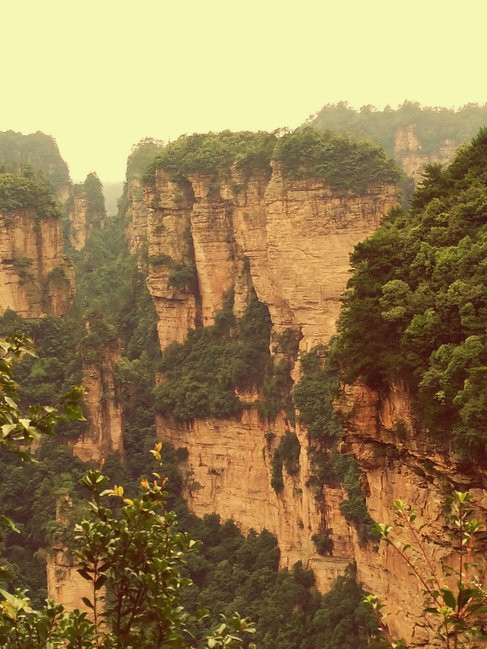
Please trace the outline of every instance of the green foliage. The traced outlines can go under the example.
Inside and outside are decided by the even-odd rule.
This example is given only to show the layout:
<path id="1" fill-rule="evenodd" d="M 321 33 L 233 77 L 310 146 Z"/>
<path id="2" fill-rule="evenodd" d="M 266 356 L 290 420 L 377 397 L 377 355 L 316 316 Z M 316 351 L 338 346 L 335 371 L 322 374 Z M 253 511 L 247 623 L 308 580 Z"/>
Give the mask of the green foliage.
<path id="1" fill-rule="evenodd" d="M 152 182 L 156 169 L 162 169 L 169 173 L 176 181 L 183 181 L 188 175 L 198 173 L 211 176 L 228 175 L 233 164 L 247 177 L 253 173 L 261 171 L 269 172 L 271 155 L 276 139 L 275 135 L 262 132 L 253 133 L 248 131 L 240 132 L 224 131 L 220 133 L 197 134 L 181 136 L 178 140 L 164 147 L 148 170 L 144 178 L 146 182 Z"/>
<path id="2" fill-rule="evenodd" d="M 276 362 L 273 358 L 269 360 L 266 372 L 264 376 L 261 391 L 261 397 L 256 404 L 257 410 L 261 419 L 274 420 L 280 412 L 285 411 L 287 415 L 288 420 L 291 425 L 295 425 L 295 418 L 294 407 L 291 395 L 291 391 L 293 383 L 290 374 L 292 368 L 291 363 L 288 359 L 282 359 Z"/>
<path id="3" fill-rule="evenodd" d="M 256 624 L 255 643 L 261 649 L 314 649 L 318 647 L 326 649 L 364 649 L 368 646 L 377 647 L 373 639 L 376 624 L 362 601 L 363 593 L 355 578 L 355 571 L 350 568 L 345 576 L 339 577 L 329 593 L 321 595 L 314 589 L 314 575 L 299 562 L 290 570 L 278 570 L 279 550 L 275 537 L 265 530 L 259 533 L 251 531 L 245 539 L 234 523 L 228 521 L 221 525 L 217 515 L 207 515 L 200 519 L 193 517 L 186 523 L 193 537 L 201 542 L 198 552 L 188 558 L 189 573 L 196 587 L 196 598 L 191 592 L 184 600 L 189 610 L 209 608 L 211 620 L 221 613 L 228 615 L 235 610 L 244 611 Z"/>
<path id="4" fill-rule="evenodd" d="M 271 463 L 271 487 L 279 494 L 284 488 L 284 484 L 282 471 L 284 466 L 288 474 L 292 476 L 297 474 L 299 470 L 299 466 L 300 446 L 299 441 L 295 433 L 288 431 L 280 438 L 279 443 L 273 453 Z"/>
<path id="5" fill-rule="evenodd" d="M 30 341 L 24 334 L 19 333 L 0 341 L 0 465 L 2 476 L 0 495 L 2 506 L 0 525 L 8 524 L 8 532 L 3 540 L 2 553 L 7 557 L 6 570 L 1 566 L 0 577 L 21 584 L 30 578 L 38 586 L 40 567 L 29 555 L 25 556 L 23 544 L 27 544 L 33 549 L 45 540 L 49 521 L 49 504 L 53 504 L 53 484 L 45 481 L 46 473 L 41 467 L 45 442 L 38 453 L 40 461 L 33 464 L 30 448 L 33 443 L 38 443 L 46 436 L 52 435 L 57 424 L 82 419 L 80 403 L 81 389 L 73 388 L 57 399 L 53 405 L 23 404 L 20 399 L 19 388 L 14 376 L 14 362 L 26 356 L 35 357 Z M 18 488 L 26 479 L 29 484 L 31 497 L 26 500 L 25 493 Z M 63 470 L 53 475 L 58 485 L 67 466 L 64 461 Z M 18 458 L 26 462 L 25 467 L 18 467 Z M 39 514 L 38 518 L 32 515 L 35 510 Z M 29 568 L 23 573 L 22 568 Z"/>
<path id="6" fill-rule="evenodd" d="M 191 290 L 196 282 L 196 268 L 195 266 L 182 263 L 176 263 L 168 279 L 168 285 L 177 290 Z"/>
<path id="7" fill-rule="evenodd" d="M 8 212 L 23 209 L 29 209 L 34 210 L 37 218 L 58 218 L 60 213 L 56 205 L 52 187 L 48 181 L 44 176 L 29 169 L 24 169 L 18 173 L 0 172 L 0 210 Z"/>
<path id="8" fill-rule="evenodd" d="M 296 475 L 299 470 L 299 466 L 300 446 L 299 441 L 295 433 L 288 431 L 281 438 L 279 442 L 279 451 L 288 475 Z"/>
<path id="9" fill-rule="evenodd" d="M 10 130 L 5 132 L 0 132 L 0 173 L 6 170 L 18 173 L 26 167 L 30 167 L 48 178 L 56 190 L 69 185 L 69 171 L 67 165 L 61 157 L 55 139 L 39 131 L 28 135 L 24 135 Z"/>
<path id="10" fill-rule="evenodd" d="M 0 342 L 0 425 L 1 437 L 0 446 L 15 454 L 23 460 L 31 459 L 29 448 L 32 442 L 40 440 L 42 435 L 52 434 L 55 426 L 60 420 L 82 419 L 82 412 L 79 404 L 81 393 L 81 388 L 72 388 L 60 398 L 57 407 L 29 404 L 23 412 L 19 404 L 20 399 L 18 385 L 14 379 L 13 370 L 13 361 L 25 355 L 35 356 L 30 341 L 25 335 L 18 333 Z"/>
<path id="11" fill-rule="evenodd" d="M 383 111 L 369 105 L 363 106 L 358 111 L 348 106 L 346 102 L 325 105 L 317 114 L 308 120 L 307 124 L 318 130 L 331 130 L 344 133 L 360 138 L 367 138 L 382 146 L 388 155 L 394 155 L 395 137 L 397 130 L 401 127 L 414 127 L 414 132 L 421 145 L 421 153 L 428 155 L 437 154 L 447 139 L 458 145 L 471 139 L 479 129 L 487 123 L 487 105 L 468 104 L 458 109 L 422 106 L 416 102 L 406 101 L 395 110 L 387 106 Z"/>
<path id="12" fill-rule="evenodd" d="M 364 142 L 353 141 L 346 137 L 328 132 L 323 134 L 307 128 L 290 133 L 236 132 L 224 131 L 220 133 L 197 134 L 182 137 L 165 147 L 148 169 L 144 179 L 148 183 L 153 183 L 156 169 L 162 169 L 169 173 L 175 181 L 182 182 L 192 174 L 198 173 L 211 176 L 215 179 L 228 177 L 233 164 L 242 172 L 245 180 L 255 173 L 263 172 L 270 174 L 270 160 L 280 160 L 285 177 L 296 179 L 310 177 L 321 178 L 337 190 L 363 192 L 370 183 L 396 183 L 401 175 L 392 161 L 386 159 L 380 147 Z"/>
<path id="13" fill-rule="evenodd" d="M 271 485 L 276 493 L 280 493 L 284 490 L 283 472 L 283 462 L 280 450 L 278 447 L 274 452 L 272 457 L 271 464 Z"/>
<path id="14" fill-rule="evenodd" d="M 141 481 L 142 492 L 137 499 L 124 498 L 121 505 L 104 506 L 107 498 L 122 499 L 124 488 L 103 489 L 108 479 L 96 470 L 90 470 L 82 481 L 91 490 L 90 515 L 76 526 L 78 571 L 92 586 L 92 597 L 82 599 L 93 615 L 92 621 L 78 611 L 66 615 L 62 607 L 50 602 L 42 609 L 37 611 L 31 608 L 30 601 L 23 592 L 11 593 L 0 591 L 3 598 L 0 602 L 0 640 L 5 649 L 45 648 L 118 649 L 133 647 L 151 649 L 156 646 L 178 649 L 195 644 L 212 649 L 235 649 L 243 643 L 242 633 L 254 633 L 255 629 L 247 620 L 235 614 L 229 621 L 224 617 L 213 633 L 204 637 L 195 634 L 198 616 L 190 616 L 180 604 L 183 589 L 191 584 L 182 574 L 185 557 L 194 545 L 188 535 L 176 529 L 175 516 L 165 508 L 164 480 L 155 472 L 153 482 Z M 160 462 L 160 444 L 153 451 L 154 457 Z"/>
<path id="15" fill-rule="evenodd" d="M 183 344 L 173 343 L 164 350 L 160 369 L 164 375 L 164 380 L 156 389 L 156 408 L 162 415 L 182 421 L 198 417 L 212 417 L 224 418 L 239 414 L 245 406 L 235 393 L 236 388 L 247 389 L 258 386 L 269 361 L 270 320 L 267 308 L 253 297 L 243 316 L 236 320 L 232 310 L 232 300 L 227 300 L 226 306 L 215 318 L 215 325 L 206 328 L 200 327 L 190 332 Z"/>
<path id="16" fill-rule="evenodd" d="M 332 369 L 325 359 L 325 349 L 318 347 L 301 357 L 302 375 L 299 381 L 294 388 L 293 392 L 294 402 L 299 412 L 299 421 L 306 426 L 310 438 L 321 444 L 329 445 L 339 438 L 342 430 L 338 416 L 333 408 L 333 400 L 336 396 L 339 382 L 337 372 Z"/>
<path id="17" fill-rule="evenodd" d="M 327 182 L 335 190 L 344 190 L 362 194 L 371 183 L 395 183 L 399 181 L 400 173 L 393 161 L 386 158 L 382 149 L 367 142 L 354 141 L 344 136 L 328 131 L 321 133 L 309 127 L 284 135 L 279 140 L 274 151 L 274 158 L 281 162 L 285 176 L 296 179 L 309 177 L 320 178 Z"/>
<path id="18" fill-rule="evenodd" d="M 103 186 L 96 173 L 93 172 L 88 174 L 84 182 L 84 183 L 74 186 L 74 191 L 79 193 L 85 197 L 86 203 L 87 216 L 91 223 L 100 223 L 106 215 L 104 194 L 103 193 Z"/>
<path id="19" fill-rule="evenodd" d="M 140 142 L 133 146 L 127 161 L 126 177 L 128 182 L 129 181 L 135 178 L 142 178 L 147 169 L 154 160 L 156 156 L 160 153 L 163 148 L 162 142 L 151 138 L 143 138 Z"/>
<path id="20" fill-rule="evenodd" d="M 332 538 L 332 530 L 329 528 L 327 528 L 318 533 L 313 534 L 311 538 L 316 547 L 316 551 L 320 554 L 324 556 L 333 556 L 333 548 L 334 546 Z"/>
<path id="21" fill-rule="evenodd" d="M 356 459 L 352 456 L 338 453 L 335 448 L 327 450 L 312 448 L 311 453 L 312 474 L 308 483 L 315 491 L 318 497 L 321 497 L 322 491 L 325 486 L 335 487 L 342 486 L 348 497 L 340 503 L 340 510 L 345 519 L 358 530 L 359 539 L 363 542 L 374 541 L 378 539 L 374 522 L 368 512 L 360 481 L 361 475 Z"/>
<path id="22" fill-rule="evenodd" d="M 485 288 L 485 262 L 487 247 L 487 130 L 482 130 L 470 146 L 461 150 L 450 166 L 443 171 L 436 166 L 430 167 L 414 198 L 411 211 L 393 210 L 370 238 L 357 246 L 351 258 L 354 270 L 339 325 L 340 335 L 335 358 L 348 382 L 361 379 L 374 387 L 385 389 L 391 382 L 404 381 L 415 399 L 416 411 L 429 432 L 464 455 L 480 457 L 485 453 L 487 410 L 485 399 L 486 389 L 487 344 L 486 340 L 487 308 Z"/>

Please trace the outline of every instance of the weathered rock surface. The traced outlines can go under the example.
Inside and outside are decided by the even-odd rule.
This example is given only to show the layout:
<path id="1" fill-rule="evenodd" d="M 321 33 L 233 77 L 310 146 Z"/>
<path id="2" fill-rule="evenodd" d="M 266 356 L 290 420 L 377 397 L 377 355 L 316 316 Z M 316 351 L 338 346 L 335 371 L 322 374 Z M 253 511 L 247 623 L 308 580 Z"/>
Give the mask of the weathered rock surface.
<path id="1" fill-rule="evenodd" d="M 116 386 L 114 376 L 115 368 L 120 356 L 118 350 L 107 348 L 101 352 L 96 362 L 84 362 L 82 372 L 82 385 L 85 391 L 83 402 L 84 401 L 88 423 L 87 431 L 74 441 L 72 445 L 73 453 L 83 461 L 94 461 L 102 464 L 107 455 L 116 454 L 123 455 L 123 413 Z"/>
<path id="2" fill-rule="evenodd" d="M 487 521 L 487 479 L 481 468 L 472 465 L 467 468 L 456 459 L 440 451 L 440 447 L 425 435 L 412 414 L 409 396 L 402 386 L 392 386 L 388 395 L 381 397 L 367 386 L 346 386 L 338 406 L 344 415 L 347 424 L 344 440 L 345 450 L 354 454 L 363 472 L 363 485 L 369 512 L 375 521 L 394 525 L 393 502 L 397 499 L 404 500 L 416 510 L 418 526 L 427 523 L 422 533 L 422 541 L 434 564 L 438 566 L 442 561 L 452 566 L 450 532 L 447 528 L 444 513 L 445 497 L 455 489 L 463 491 L 469 489 L 474 498 L 480 517 Z M 359 579 L 368 591 L 377 594 L 386 606 L 387 621 L 392 629 L 405 640 L 408 646 L 430 646 L 431 629 L 426 626 L 422 615 L 423 589 L 418 579 L 410 574 L 410 569 L 390 546 L 381 543 L 378 553 L 371 545 L 360 545 L 353 532 L 353 556 L 357 564 Z M 414 540 L 407 532 L 396 527 L 398 538 L 416 545 Z M 431 573 L 425 566 L 425 574 Z"/>
<path id="3" fill-rule="evenodd" d="M 237 312 L 246 300 L 250 280 L 259 300 L 268 304 L 274 333 L 290 328 L 302 331 L 301 349 L 306 350 L 318 343 L 326 342 L 334 332 L 342 295 L 349 275 L 349 255 L 355 245 L 374 230 L 383 214 L 398 201 L 397 190 L 394 186 L 373 185 L 362 195 L 334 193 L 323 181 L 310 179 L 295 181 L 286 181 L 276 163 L 270 180 L 264 173 L 245 182 L 235 170 L 230 179 L 221 183 L 216 190 L 211 178 L 206 176 L 191 176 L 186 185 L 175 183 L 162 171 L 157 172 L 155 186 L 147 195 L 147 231 L 135 225 L 141 220 L 138 202 L 135 207 L 136 214 L 131 219 L 135 248 L 147 236 L 149 256 L 148 286 L 159 314 L 159 335 L 162 348 L 174 340 L 182 340 L 195 323 L 211 324 L 216 311 L 221 308 L 226 294 L 231 290 L 235 292 Z M 170 283 L 171 273 L 176 263 L 195 266 L 197 290 L 174 288 Z"/>
<path id="4" fill-rule="evenodd" d="M 36 318 L 49 314 L 59 316 L 67 313 L 74 295 L 74 270 L 71 263 L 63 255 L 63 241 L 58 217 L 39 217 L 32 209 L 0 212 L 0 315 L 7 309 L 11 309 L 23 317 Z"/>
<path id="5" fill-rule="evenodd" d="M 306 351 L 317 344 L 327 342 L 334 332 L 342 295 L 349 275 L 349 255 L 355 245 L 375 229 L 382 215 L 397 202 L 397 190 L 394 186 L 372 185 L 365 194 L 335 193 L 322 181 L 311 179 L 290 182 L 285 179 L 276 163 L 270 177 L 263 173 L 246 181 L 236 172 L 216 188 L 210 177 L 195 174 L 184 184 L 174 183 L 165 172 L 157 172 L 155 186 L 146 193 L 147 211 L 147 229 L 138 231 L 135 243 L 147 237 L 149 266 L 147 283 L 159 316 L 159 336 L 162 349 L 174 340 L 181 341 L 196 323 L 211 324 L 230 289 L 234 292 L 236 313 L 242 313 L 251 290 L 269 307 L 274 334 L 290 328 L 300 333 L 300 349 Z M 307 485 L 310 472 L 306 431 L 296 429 L 301 445 L 300 470 L 296 476 L 288 476 L 284 470 L 285 489 L 277 495 L 271 486 L 271 459 L 280 438 L 290 427 L 283 417 L 270 424 L 260 421 L 255 411 L 246 411 L 240 420 L 197 420 L 186 426 L 159 419 L 157 425 L 159 436 L 189 450 L 186 494 L 191 507 L 197 513 L 217 512 L 224 518 L 232 518 L 245 530 L 266 528 L 276 534 L 281 551 L 281 565 L 290 567 L 298 560 L 315 570 L 319 586 L 325 590 L 352 559 L 352 532 L 338 509 L 343 496 L 340 489 L 328 489 L 324 498 L 317 498 Z M 174 289 L 169 279 L 176 263 L 193 265 L 196 271 L 197 289 Z M 332 530 L 333 557 L 318 555 L 311 537 L 326 528 Z M 137 201 L 131 223 L 133 232 L 140 217 L 140 205 Z"/>
<path id="6" fill-rule="evenodd" d="M 57 603 L 62 604 L 67 611 L 78 609 L 86 613 L 89 619 L 92 615 L 91 610 L 83 603 L 82 598 L 86 598 L 91 601 L 93 597 L 93 588 L 89 581 L 85 580 L 77 571 L 78 566 L 72 553 L 63 542 L 56 542 L 49 552 L 47 558 L 47 584 L 48 596 Z M 69 498 L 61 496 L 57 501 L 56 512 L 56 520 L 59 525 L 68 524 L 71 513 L 72 504 Z"/>
<path id="7" fill-rule="evenodd" d="M 167 420 L 158 419 L 157 429 L 163 439 L 169 439 L 177 447 L 186 447 L 189 452 L 188 462 L 181 468 L 185 474 L 185 496 L 193 512 L 201 516 L 210 512 L 216 512 L 224 519 L 233 519 L 243 531 L 268 529 L 278 537 L 281 554 L 281 566 L 290 568 L 298 561 L 314 569 L 320 587 L 325 591 L 337 576 L 343 572 L 351 559 L 351 543 L 350 532 L 338 509 L 338 504 L 342 499 L 341 490 L 329 489 L 326 502 L 320 502 L 306 484 L 309 474 L 309 464 L 305 431 L 297 431 L 301 443 L 300 466 L 298 474 L 290 477 L 283 468 L 284 490 L 277 494 L 271 486 L 271 459 L 280 438 L 290 428 L 281 416 L 267 428 L 260 420 L 254 410 L 245 412 L 240 420 L 195 420 L 192 424 L 176 426 Z M 333 528 L 334 553 L 332 557 L 324 557 L 317 553 L 311 536 L 321 530 L 325 513 L 327 527 Z"/>
<path id="8" fill-rule="evenodd" d="M 410 126 L 397 128 L 395 135 L 394 146 L 394 156 L 408 176 L 412 177 L 417 184 L 421 177 L 422 171 L 426 165 L 435 162 L 442 164 L 450 162 L 459 144 L 459 143 L 447 138 L 435 153 L 429 154 L 424 153 L 422 146 L 416 135 L 415 130 L 413 125 Z"/>

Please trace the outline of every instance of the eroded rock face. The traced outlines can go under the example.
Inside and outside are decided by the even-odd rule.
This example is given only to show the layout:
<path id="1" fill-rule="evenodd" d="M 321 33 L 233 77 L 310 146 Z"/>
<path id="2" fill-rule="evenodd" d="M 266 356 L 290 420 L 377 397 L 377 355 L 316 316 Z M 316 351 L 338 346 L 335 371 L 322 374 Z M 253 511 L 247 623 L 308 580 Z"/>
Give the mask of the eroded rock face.
<path id="1" fill-rule="evenodd" d="M 175 183 L 163 172 L 157 172 L 155 186 L 146 193 L 145 231 L 140 201 L 133 219 L 134 249 L 145 239 L 148 247 L 148 286 L 159 316 L 159 336 L 162 349 L 174 340 L 181 341 L 195 324 L 211 324 L 228 291 L 234 291 L 234 312 L 241 314 L 252 290 L 269 308 L 274 335 L 290 328 L 300 334 L 300 352 L 327 342 L 334 333 L 342 296 L 349 274 L 349 255 L 355 245 L 374 231 L 382 215 L 397 202 L 397 190 L 391 186 L 370 186 L 363 195 L 337 194 L 319 180 L 286 181 L 277 165 L 270 176 L 262 174 L 245 181 L 234 170 L 231 177 L 217 186 L 206 176 L 191 176 L 186 184 Z M 157 422 L 158 436 L 188 450 L 185 491 L 190 508 L 199 515 L 212 512 L 234 520 L 244 530 L 266 528 L 277 535 L 283 568 L 299 560 L 315 571 L 318 586 L 324 591 L 351 561 L 356 561 L 360 581 L 385 603 L 391 628 L 413 646 L 430 646 L 430 632 L 421 621 L 421 587 L 389 548 L 361 543 L 354 528 L 349 526 L 339 510 L 344 495 L 341 489 L 327 487 L 316 496 L 309 486 L 310 468 L 308 434 L 297 425 L 295 430 L 301 446 L 299 469 L 293 477 L 283 470 L 284 488 L 277 494 L 271 485 L 272 457 L 281 437 L 291 428 L 284 416 L 271 423 L 261 421 L 255 411 L 249 409 L 239 418 L 224 420 L 199 420 L 179 425 L 160 417 Z M 363 472 L 363 487 L 371 517 L 378 522 L 392 522 L 392 502 L 399 497 L 417 508 L 420 520 L 430 523 L 427 547 L 435 561 L 449 555 L 443 506 L 444 497 L 453 487 L 472 488 L 480 500 L 479 483 L 466 476 L 428 440 L 412 415 L 410 401 L 402 386 L 392 386 L 388 396 L 380 396 L 363 385 L 345 389 L 338 405 L 348 423 L 342 451 L 355 455 Z M 183 287 L 171 285 L 171 278 L 178 264 L 195 268 L 195 283 Z M 332 557 L 317 554 L 312 535 L 331 529 Z M 402 151 L 419 151 L 419 144 L 406 132 Z"/>
<path id="2" fill-rule="evenodd" d="M 102 186 L 95 173 L 88 175 L 84 183 L 72 186 L 71 191 L 71 206 L 69 210 L 69 228 L 68 235 L 69 241 L 73 248 L 78 251 L 83 249 L 90 234 L 93 230 L 103 228 L 106 222 L 106 211 L 104 205 L 104 199 L 102 191 Z"/>
<path id="3" fill-rule="evenodd" d="M 334 332 L 342 295 L 349 275 L 349 255 L 355 245 L 374 230 L 383 214 L 399 200 L 395 186 L 373 185 L 362 195 L 334 193 L 323 181 L 310 179 L 295 181 L 285 180 L 278 165 L 274 163 L 272 175 L 261 174 L 246 181 L 234 170 L 231 178 L 217 186 L 209 176 L 191 176 L 185 185 L 172 182 L 167 174 L 161 171 L 157 172 L 155 187 L 146 193 L 147 211 L 147 232 L 134 226 L 140 215 L 136 204 L 137 217 L 131 219 L 132 231 L 138 231 L 133 244 L 147 236 L 149 269 L 147 282 L 159 316 L 159 336 L 162 348 L 174 340 L 181 341 L 196 323 L 210 325 L 229 291 L 233 289 L 236 299 L 235 311 L 240 312 L 247 300 L 250 282 L 260 300 L 268 305 L 274 334 L 289 328 L 301 331 L 301 350 L 307 350 L 318 343 L 326 342 Z M 179 263 L 195 269 L 195 286 L 173 286 L 170 279 Z"/>
<path id="4" fill-rule="evenodd" d="M 57 217 L 39 217 L 32 209 L 0 212 L 0 315 L 7 309 L 11 309 L 23 317 L 34 318 L 50 315 L 62 316 L 67 313 L 74 295 L 74 270 L 70 261 L 63 256 L 63 243 L 59 220 Z"/>
<path id="5" fill-rule="evenodd" d="M 275 163 L 270 177 L 265 172 L 246 181 L 236 172 L 217 187 L 209 176 L 193 175 L 183 184 L 173 182 L 165 172 L 157 172 L 155 186 L 146 193 L 147 228 L 138 238 L 147 237 L 149 270 L 147 282 L 159 316 L 159 336 L 162 349 L 174 340 L 181 341 L 196 323 L 210 325 L 229 291 L 234 293 L 234 311 L 242 314 L 252 290 L 269 308 L 274 335 L 289 328 L 298 333 L 302 352 L 329 340 L 334 332 L 342 295 L 349 275 L 349 255 L 355 245 L 375 229 L 382 215 L 397 202 L 397 190 L 394 186 L 373 185 L 362 195 L 335 193 L 321 180 L 286 181 Z M 249 410 L 236 420 L 197 420 L 187 425 L 178 425 L 160 418 L 156 423 L 160 437 L 188 449 L 186 496 L 192 509 L 200 515 L 214 511 L 224 518 L 233 518 L 243 530 L 267 528 L 278 536 L 282 566 L 292 566 L 297 560 L 314 569 L 319 586 L 325 591 L 353 558 L 353 536 L 338 507 L 343 497 L 341 489 L 329 489 L 317 498 L 307 485 L 310 474 L 307 433 L 296 427 L 301 447 L 299 472 L 291 477 L 284 471 L 284 490 L 277 494 L 271 486 L 272 456 L 283 434 L 291 428 L 283 416 L 270 424 L 260 420 L 256 412 Z M 194 266 L 197 286 L 172 287 L 170 277 L 178 263 Z M 318 555 L 311 537 L 325 529 L 330 529 L 334 556 Z"/>
<path id="6" fill-rule="evenodd" d="M 427 552 L 436 566 L 441 564 L 454 565 L 451 550 L 451 532 L 447 527 L 444 512 L 445 498 L 455 489 L 463 491 L 469 490 L 474 499 L 478 516 L 485 521 L 487 517 L 487 478 L 479 465 L 462 466 L 458 459 L 448 455 L 427 436 L 413 416 L 410 399 L 403 386 L 392 386 L 388 395 L 381 396 L 366 386 L 346 386 L 337 405 L 346 419 L 346 429 L 344 440 L 345 450 L 354 454 L 363 472 L 363 485 L 369 512 L 375 521 L 395 525 L 393 502 L 397 499 L 405 500 L 417 511 L 417 525 L 426 524 L 421 537 Z M 418 579 L 410 574 L 410 569 L 391 547 L 381 543 L 378 550 L 369 545 L 360 545 L 352 529 L 353 556 L 357 564 L 358 577 L 368 591 L 377 594 L 384 604 L 389 626 L 398 635 L 404 638 L 408 646 L 431 646 L 431 630 L 426 626 L 422 613 L 423 589 Z M 396 527 L 398 537 L 408 543 L 417 544 L 409 533 Z M 426 575 L 431 572 L 425 567 Z"/>
<path id="7" fill-rule="evenodd" d="M 413 125 L 399 127 L 395 133 L 394 148 L 394 157 L 400 164 L 407 175 L 413 178 L 416 184 L 421 180 L 422 171 L 426 165 L 435 162 L 442 164 L 450 162 L 459 143 L 449 139 L 446 139 L 436 152 L 429 154 L 425 153 L 421 144 L 416 135 L 415 130 Z"/>
<path id="8" fill-rule="evenodd" d="M 83 461 L 94 461 L 101 464 L 108 455 L 115 454 L 123 455 L 123 415 L 114 377 L 115 368 L 120 356 L 118 349 L 105 348 L 100 354 L 96 362 L 84 362 L 82 372 L 82 385 L 85 391 L 83 402 L 85 406 L 89 429 L 72 443 L 73 454 Z"/>
<path id="9" fill-rule="evenodd" d="M 57 603 L 62 604 L 67 611 L 78 609 L 86 613 L 88 618 L 92 619 L 92 611 L 81 601 L 84 597 L 91 601 L 93 597 L 93 588 L 91 583 L 83 578 L 77 571 L 78 565 L 72 553 L 63 542 L 57 542 L 48 553 L 46 565 L 48 597 Z M 57 501 L 56 508 L 56 522 L 61 525 L 67 525 L 71 516 L 72 504 L 68 496 L 60 496 Z"/>
<path id="10" fill-rule="evenodd" d="M 163 439 L 169 439 L 177 447 L 186 447 L 189 452 L 188 461 L 181 467 L 185 478 L 185 495 L 191 509 L 199 516 L 215 511 L 224 520 L 232 518 L 243 531 L 267 529 L 277 536 L 281 553 L 281 567 L 291 567 L 298 561 L 314 569 L 318 585 L 323 590 L 327 590 L 338 574 L 342 574 L 351 559 L 351 541 L 350 532 L 338 509 L 338 504 L 342 499 L 341 489 L 330 489 L 324 502 L 306 486 L 310 472 L 305 431 L 297 430 L 301 446 L 299 469 L 296 475 L 290 475 L 283 469 L 284 490 L 277 494 L 271 485 L 272 470 L 271 465 L 272 457 L 281 437 L 290 427 L 281 415 L 269 426 L 265 426 L 254 410 L 245 411 L 241 419 L 219 420 L 196 420 L 191 424 L 178 426 L 159 417 L 156 429 Z M 317 553 L 311 537 L 322 529 L 324 523 L 333 529 L 334 556 L 322 556 Z"/>

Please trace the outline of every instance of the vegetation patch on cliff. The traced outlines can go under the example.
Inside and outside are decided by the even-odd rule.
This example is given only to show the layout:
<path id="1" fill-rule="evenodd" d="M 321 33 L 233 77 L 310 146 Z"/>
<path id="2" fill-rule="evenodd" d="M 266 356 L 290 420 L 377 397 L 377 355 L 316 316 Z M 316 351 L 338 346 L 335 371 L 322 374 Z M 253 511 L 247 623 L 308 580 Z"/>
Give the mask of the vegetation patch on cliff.
<path id="1" fill-rule="evenodd" d="M 298 179 L 311 177 L 321 179 L 337 191 L 343 190 L 363 193 L 372 183 L 394 184 L 399 181 L 401 174 L 394 162 L 386 157 L 381 147 L 364 141 L 355 141 L 346 136 L 328 131 L 320 133 L 308 127 L 284 135 L 277 141 L 273 157 L 281 162 L 284 175 L 289 178 Z"/>
<path id="2" fill-rule="evenodd" d="M 336 358 L 348 383 L 360 379 L 376 388 L 385 389 L 392 383 L 403 380 L 411 391 L 418 415 L 431 434 L 465 455 L 480 457 L 486 451 L 487 393 L 487 302 L 485 286 L 485 263 L 487 248 L 487 131 L 483 129 L 470 145 L 462 150 L 446 170 L 434 164 L 427 169 L 424 180 L 414 197 L 412 209 L 406 211 L 397 209 L 390 212 L 378 230 L 367 240 L 357 246 L 351 258 L 354 274 L 350 281 L 339 326 L 340 335 L 336 351 Z"/>
<path id="3" fill-rule="evenodd" d="M 41 174 L 28 169 L 25 169 L 18 173 L 0 172 L 0 210 L 11 211 L 26 209 L 30 209 L 34 211 L 37 217 L 47 217 L 58 218 L 60 213 L 57 207 L 52 187 L 48 180 Z"/>
<path id="4" fill-rule="evenodd" d="M 330 132 L 322 133 L 308 128 L 291 132 L 258 133 L 225 131 L 220 133 L 197 134 L 182 137 L 165 147 L 149 167 L 145 176 L 146 183 L 153 183 L 156 170 L 161 169 L 169 173 L 174 180 L 181 182 L 192 174 L 201 174 L 214 177 L 228 177 L 233 164 L 246 178 L 259 172 L 270 172 L 270 162 L 275 159 L 281 163 L 284 176 L 291 179 L 312 178 L 322 179 L 335 190 L 362 192 L 372 183 L 396 183 L 401 175 L 394 162 L 386 158 L 381 148 L 366 142 L 354 141 L 347 137 Z"/>
<path id="5" fill-rule="evenodd" d="M 145 180 L 149 182 L 153 180 L 156 169 L 162 169 L 169 173 L 176 181 L 181 181 L 191 174 L 217 175 L 222 173 L 227 176 L 233 163 L 246 177 L 255 172 L 268 170 L 276 138 L 273 133 L 243 131 L 239 132 L 224 131 L 220 133 L 194 134 L 190 136 L 182 136 L 174 142 L 167 145 L 157 157 L 146 173 Z"/>
<path id="6" fill-rule="evenodd" d="M 182 421 L 198 417 L 227 417 L 239 414 L 245 406 L 235 393 L 235 389 L 248 390 L 259 385 L 265 373 L 269 358 L 270 317 L 267 308 L 254 297 L 241 318 L 235 318 L 232 310 L 233 300 L 230 296 L 223 309 L 215 316 L 215 324 L 209 327 L 199 327 L 189 333 L 185 343 L 173 343 L 164 350 L 160 368 L 164 379 L 155 391 L 157 409 L 162 415 Z"/>

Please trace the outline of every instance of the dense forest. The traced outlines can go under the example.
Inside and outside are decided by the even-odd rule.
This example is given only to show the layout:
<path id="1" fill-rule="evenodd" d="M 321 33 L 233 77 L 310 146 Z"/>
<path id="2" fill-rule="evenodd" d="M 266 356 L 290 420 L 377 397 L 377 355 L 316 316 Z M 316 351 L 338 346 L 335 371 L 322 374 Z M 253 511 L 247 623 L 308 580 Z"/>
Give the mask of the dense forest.
<path id="1" fill-rule="evenodd" d="M 427 155 L 436 154 L 447 139 L 457 146 L 470 140 L 487 121 L 487 105 L 468 104 L 455 110 L 447 108 L 422 106 L 416 102 L 406 101 L 396 109 L 387 107 L 381 111 L 370 105 L 363 106 L 357 111 L 345 102 L 324 105 L 317 114 L 309 117 L 305 124 L 321 131 L 331 130 L 370 140 L 380 145 L 388 155 L 393 156 L 395 152 L 395 137 L 400 127 L 414 127 L 414 133 L 421 146 L 421 152 Z"/>
<path id="2" fill-rule="evenodd" d="M 339 326 L 336 357 L 347 381 L 361 379 L 382 390 L 398 380 L 404 381 L 412 392 L 418 415 L 427 432 L 440 440 L 443 447 L 452 446 L 457 452 L 478 460 L 486 456 L 486 376 L 487 353 L 485 333 L 487 310 L 485 287 L 485 265 L 487 246 L 486 209 L 487 130 L 482 129 L 469 147 L 462 150 L 445 170 L 435 164 L 428 168 L 409 210 L 397 209 L 388 214 L 374 235 L 356 247 L 351 259 L 354 270 Z M 364 328 L 369 332 L 366 338 L 360 335 Z"/>

